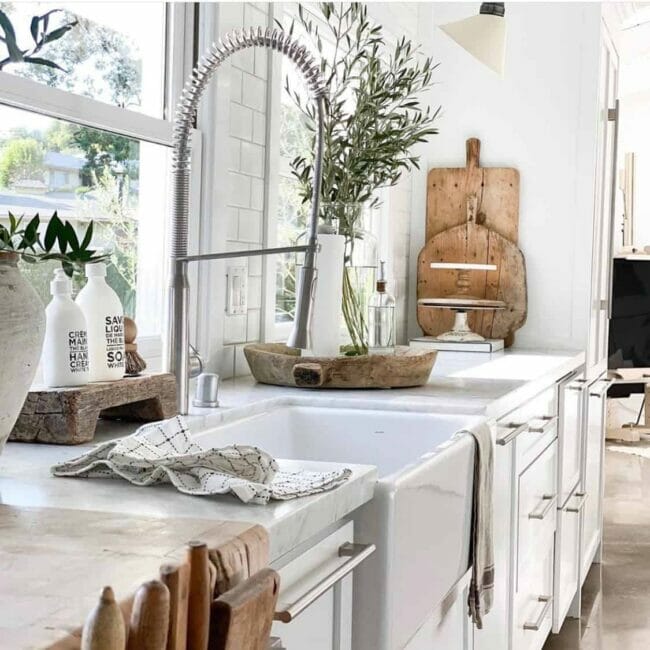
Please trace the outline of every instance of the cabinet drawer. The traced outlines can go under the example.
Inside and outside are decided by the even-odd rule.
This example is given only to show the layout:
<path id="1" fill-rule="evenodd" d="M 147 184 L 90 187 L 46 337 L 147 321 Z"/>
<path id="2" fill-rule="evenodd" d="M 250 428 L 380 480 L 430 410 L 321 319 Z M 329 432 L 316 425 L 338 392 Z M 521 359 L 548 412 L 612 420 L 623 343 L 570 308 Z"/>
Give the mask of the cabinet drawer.
<path id="1" fill-rule="evenodd" d="M 529 567 L 538 564 L 540 555 L 545 553 L 548 546 L 552 547 L 556 524 L 557 502 L 556 483 L 557 442 L 556 440 L 519 476 L 518 505 L 517 571 L 518 585 Z"/>
<path id="2" fill-rule="evenodd" d="M 553 385 L 510 413 L 498 422 L 497 443 L 501 445 L 514 442 L 516 446 L 516 465 L 520 470 L 528 466 L 548 445 L 557 435 L 558 411 L 557 389 Z"/>
<path id="3" fill-rule="evenodd" d="M 336 531 L 278 569 L 280 576 L 280 592 L 276 609 L 276 620 L 272 629 L 273 636 L 281 639 L 284 648 L 288 650 L 301 650 L 308 648 L 315 650 L 347 649 L 351 647 L 352 587 L 353 570 L 374 550 L 374 546 L 351 545 L 354 540 L 353 522 L 348 522 Z"/>
<path id="4" fill-rule="evenodd" d="M 572 601 L 578 590 L 580 575 L 580 527 L 582 512 L 586 497 L 584 493 L 576 491 L 570 497 L 564 507 L 558 510 L 558 527 L 556 539 L 556 550 L 554 564 L 554 579 L 553 632 L 558 633 L 566 616 Z"/>
<path id="5" fill-rule="evenodd" d="M 558 436 L 559 444 L 558 504 L 563 507 L 572 494 L 580 479 L 583 437 L 583 413 L 584 395 L 587 387 L 584 379 L 573 377 L 560 385 L 559 397 L 560 419 Z"/>
<path id="6" fill-rule="evenodd" d="M 553 570 L 554 540 L 550 538 L 544 547 L 540 548 L 541 553 L 535 562 L 526 567 L 525 573 L 521 575 L 520 587 L 515 597 L 513 647 L 517 650 L 541 650 L 551 629 L 553 600 L 552 596 L 553 582 Z"/>

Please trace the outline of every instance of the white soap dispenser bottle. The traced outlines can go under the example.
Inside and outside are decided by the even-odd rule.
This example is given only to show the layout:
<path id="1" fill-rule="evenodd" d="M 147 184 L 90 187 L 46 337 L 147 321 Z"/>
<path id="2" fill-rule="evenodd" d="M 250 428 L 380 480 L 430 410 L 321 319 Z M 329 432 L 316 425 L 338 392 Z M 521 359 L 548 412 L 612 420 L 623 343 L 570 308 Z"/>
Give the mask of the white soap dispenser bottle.
<path id="1" fill-rule="evenodd" d="M 43 380 L 46 386 L 53 387 L 77 386 L 87 384 L 90 378 L 86 319 L 81 309 L 72 299 L 72 282 L 61 268 L 55 270 L 53 279 L 50 284 L 52 299 L 45 310 L 46 318 L 46 327 L 43 350 L 41 361 L 43 374 Z"/>
<path id="2" fill-rule="evenodd" d="M 122 305 L 116 293 L 106 282 L 106 265 L 100 262 L 85 265 L 87 282 L 76 298 L 77 303 L 84 313 L 87 322 L 90 366 L 90 382 L 120 380 L 125 375 L 124 318 Z"/>

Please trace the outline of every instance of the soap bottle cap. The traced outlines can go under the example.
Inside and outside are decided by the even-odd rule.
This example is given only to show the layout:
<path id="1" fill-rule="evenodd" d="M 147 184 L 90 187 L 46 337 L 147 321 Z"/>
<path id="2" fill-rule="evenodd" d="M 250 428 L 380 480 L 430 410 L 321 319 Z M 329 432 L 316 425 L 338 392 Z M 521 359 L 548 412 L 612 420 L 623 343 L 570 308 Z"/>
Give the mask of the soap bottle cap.
<path id="1" fill-rule="evenodd" d="M 383 259 L 380 263 L 378 275 L 376 284 L 376 288 L 378 292 L 385 292 L 387 283 L 386 276 L 386 263 Z"/>
<path id="2" fill-rule="evenodd" d="M 86 264 L 85 269 L 86 276 L 89 278 L 92 277 L 106 277 L 106 264 L 102 262 L 97 262 L 93 263 Z"/>
<path id="3" fill-rule="evenodd" d="M 52 295 L 72 295 L 72 283 L 70 279 L 62 268 L 57 268 L 54 272 L 54 277 L 50 284 L 50 290 Z"/>

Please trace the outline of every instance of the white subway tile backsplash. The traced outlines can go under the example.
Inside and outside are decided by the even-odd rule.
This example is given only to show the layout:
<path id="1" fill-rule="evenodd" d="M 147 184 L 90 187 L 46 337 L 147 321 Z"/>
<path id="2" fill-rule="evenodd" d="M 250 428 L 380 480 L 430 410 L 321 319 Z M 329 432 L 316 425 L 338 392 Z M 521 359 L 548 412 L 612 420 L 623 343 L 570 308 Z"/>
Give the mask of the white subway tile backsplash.
<path id="1" fill-rule="evenodd" d="M 264 111 L 266 104 L 266 87 L 267 85 L 265 81 L 251 74 L 243 73 L 242 82 L 242 104 L 260 112 Z"/>
<path id="2" fill-rule="evenodd" d="M 264 145 L 266 142 L 266 119 L 265 114 L 260 112 L 254 111 L 253 116 L 253 142 Z"/>
<path id="3" fill-rule="evenodd" d="M 250 369 L 244 355 L 244 345 L 239 345 L 235 347 L 235 357 L 234 372 L 236 377 L 241 376 L 247 376 L 251 374 Z"/>
<path id="4" fill-rule="evenodd" d="M 248 281 L 248 305 L 249 309 L 257 309 L 261 308 L 262 288 L 262 280 L 261 276 L 249 276 Z"/>
<path id="5" fill-rule="evenodd" d="M 242 103 L 242 80 L 243 72 L 239 69 L 235 67 L 231 66 L 230 73 L 230 100 L 235 102 Z"/>
<path id="6" fill-rule="evenodd" d="M 251 178 L 250 208 L 258 210 L 264 210 L 264 180 L 257 178 Z"/>
<path id="7" fill-rule="evenodd" d="M 244 8 L 244 20 L 247 27 L 260 27 L 265 28 L 268 24 L 268 10 L 263 10 L 251 3 L 245 3 Z"/>
<path id="8" fill-rule="evenodd" d="M 260 211 L 245 209 L 239 209 L 239 218 L 238 239 L 243 242 L 261 243 L 262 225 L 262 221 L 263 217 Z"/>
<path id="9" fill-rule="evenodd" d="M 235 29 L 240 29 L 244 24 L 244 4 L 240 2 L 224 2 L 220 4 L 219 23 L 219 29 L 221 33 L 225 33 Z"/>
<path id="10" fill-rule="evenodd" d="M 234 373 L 234 367 L 235 347 L 232 345 L 227 345 L 222 347 L 217 357 L 216 367 L 221 379 L 229 379 L 233 377 Z"/>
<path id="11" fill-rule="evenodd" d="M 238 238 L 238 230 L 239 216 L 237 208 L 232 207 L 228 206 L 225 210 L 225 216 L 227 225 L 226 236 L 228 240 L 232 241 L 236 241 Z"/>
<path id="12" fill-rule="evenodd" d="M 262 257 L 260 256 L 250 257 L 249 264 L 249 276 L 262 276 Z"/>
<path id="13" fill-rule="evenodd" d="M 260 333 L 261 311 L 258 309 L 249 309 L 248 312 L 247 335 L 247 341 L 251 342 L 260 341 Z"/>
<path id="14" fill-rule="evenodd" d="M 239 315 L 232 315 L 224 314 L 224 325 L 223 336 L 224 344 L 238 343 L 241 342 L 246 341 L 247 331 L 247 315 L 243 314 Z"/>
<path id="15" fill-rule="evenodd" d="M 254 64 L 255 48 L 248 48 L 234 54 L 232 60 L 234 66 L 246 72 L 253 74 L 254 72 Z M 245 25 L 246 28 L 251 25 Z"/>
<path id="16" fill-rule="evenodd" d="M 230 135 L 248 141 L 252 140 L 253 128 L 253 112 L 250 108 L 231 101 L 230 108 Z"/>
<path id="17" fill-rule="evenodd" d="M 244 173 L 254 176 L 262 177 L 264 173 L 264 163 L 265 151 L 263 146 L 241 140 L 241 152 L 239 170 Z"/>
<path id="18" fill-rule="evenodd" d="M 232 171 L 240 171 L 241 159 L 241 140 L 230 136 L 228 140 L 228 169 Z"/>
<path id="19" fill-rule="evenodd" d="M 245 207 L 243 208 L 249 207 L 251 200 L 251 177 L 239 173 L 229 172 L 228 174 L 229 198 L 228 203 L 230 206 Z"/>
<path id="20" fill-rule="evenodd" d="M 256 76 L 262 79 L 266 80 L 268 77 L 268 57 L 269 51 L 265 48 L 256 48 L 255 53 L 255 64 L 254 71 Z"/>

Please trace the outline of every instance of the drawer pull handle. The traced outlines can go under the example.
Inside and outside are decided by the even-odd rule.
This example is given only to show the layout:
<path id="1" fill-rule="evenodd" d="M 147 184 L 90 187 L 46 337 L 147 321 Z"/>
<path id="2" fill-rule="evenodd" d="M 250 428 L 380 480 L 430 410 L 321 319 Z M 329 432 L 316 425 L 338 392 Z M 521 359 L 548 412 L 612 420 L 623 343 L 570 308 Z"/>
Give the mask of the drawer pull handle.
<path id="1" fill-rule="evenodd" d="M 518 436 L 522 433 L 528 430 L 528 423 L 510 423 L 504 426 L 510 430 L 508 433 L 501 437 L 496 440 L 497 444 L 503 446 L 508 444 L 514 440 Z"/>
<path id="2" fill-rule="evenodd" d="M 594 383 L 599 383 L 604 384 L 602 388 L 598 391 L 599 390 L 590 391 L 589 395 L 592 397 L 598 397 L 600 398 L 605 397 L 610 386 L 614 383 L 614 379 L 601 379 Z"/>
<path id="3" fill-rule="evenodd" d="M 580 513 L 585 504 L 587 498 L 587 494 L 583 492 L 577 492 L 573 495 L 580 499 L 578 505 L 571 507 L 566 507 L 565 510 L 568 513 Z"/>
<path id="4" fill-rule="evenodd" d="M 540 629 L 551 605 L 552 601 L 552 597 L 543 595 L 538 597 L 538 602 L 543 603 L 543 606 L 540 612 L 540 614 L 535 622 L 528 622 L 524 623 L 523 628 L 524 630 L 537 631 Z"/>
<path id="5" fill-rule="evenodd" d="M 530 519 L 543 520 L 550 511 L 554 508 L 556 500 L 556 495 L 543 495 L 542 499 L 545 503 L 543 509 L 539 512 L 533 512 L 529 513 L 528 518 Z"/>
<path id="6" fill-rule="evenodd" d="M 571 383 L 566 386 L 567 390 L 578 391 L 580 392 L 583 391 L 586 386 L 587 380 L 583 379 L 578 379 Z"/>
<path id="7" fill-rule="evenodd" d="M 529 430 L 534 433 L 544 434 L 556 424 L 558 420 L 557 414 L 552 416 L 544 416 L 535 419 L 545 422 L 540 426 L 529 426 Z"/>
<path id="8" fill-rule="evenodd" d="M 274 619 L 286 623 L 291 622 L 321 596 L 350 573 L 369 556 L 375 552 L 376 548 L 374 544 L 356 544 L 348 542 L 338 548 L 338 557 L 348 557 L 349 559 L 330 573 L 295 601 L 274 614 Z"/>

